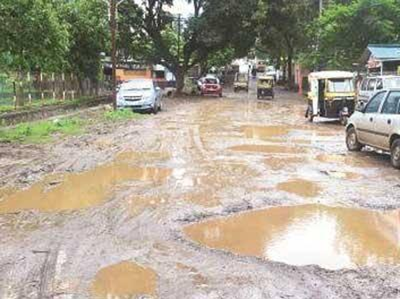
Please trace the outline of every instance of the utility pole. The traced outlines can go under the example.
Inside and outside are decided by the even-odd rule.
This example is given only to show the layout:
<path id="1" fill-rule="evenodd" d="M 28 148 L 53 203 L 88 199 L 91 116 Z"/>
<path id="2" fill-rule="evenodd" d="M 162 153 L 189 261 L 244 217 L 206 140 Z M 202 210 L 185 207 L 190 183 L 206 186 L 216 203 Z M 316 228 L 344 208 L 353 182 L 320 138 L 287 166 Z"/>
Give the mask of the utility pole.
<path id="1" fill-rule="evenodd" d="M 323 13 L 324 5 L 323 0 L 319 0 L 319 4 L 320 16 L 321 17 Z"/>
<path id="2" fill-rule="evenodd" d="M 115 111 L 117 108 L 117 81 L 116 74 L 117 60 L 116 53 L 117 55 L 116 42 L 116 35 L 117 27 L 116 29 L 117 24 L 116 19 L 117 0 L 110 0 L 110 22 L 111 36 L 112 50 L 111 54 L 112 66 L 112 93 L 113 107 Z"/>

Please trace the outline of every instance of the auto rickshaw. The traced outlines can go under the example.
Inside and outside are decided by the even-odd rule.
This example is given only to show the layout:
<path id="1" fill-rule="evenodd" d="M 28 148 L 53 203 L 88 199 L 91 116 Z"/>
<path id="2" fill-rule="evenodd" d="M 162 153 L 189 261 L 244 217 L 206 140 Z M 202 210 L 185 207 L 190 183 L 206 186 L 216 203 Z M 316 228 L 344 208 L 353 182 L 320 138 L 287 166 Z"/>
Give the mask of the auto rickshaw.
<path id="1" fill-rule="evenodd" d="M 270 76 L 260 76 L 257 80 L 257 98 L 259 99 L 265 97 L 271 97 L 273 100 L 274 98 L 274 77 Z"/>
<path id="2" fill-rule="evenodd" d="M 340 71 L 325 71 L 321 72 L 314 72 L 309 75 L 309 82 L 310 90 L 308 94 L 308 105 L 305 117 L 312 123 L 317 116 L 331 119 L 336 119 L 340 120 L 342 124 L 346 124 L 348 119 L 354 111 L 356 98 L 354 82 L 354 74 L 350 72 Z"/>
<path id="3" fill-rule="evenodd" d="M 234 86 L 234 91 L 235 93 L 241 90 L 245 90 L 247 93 L 249 89 L 249 79 L 247 74 L 236 73 L 235 77 Z"/>

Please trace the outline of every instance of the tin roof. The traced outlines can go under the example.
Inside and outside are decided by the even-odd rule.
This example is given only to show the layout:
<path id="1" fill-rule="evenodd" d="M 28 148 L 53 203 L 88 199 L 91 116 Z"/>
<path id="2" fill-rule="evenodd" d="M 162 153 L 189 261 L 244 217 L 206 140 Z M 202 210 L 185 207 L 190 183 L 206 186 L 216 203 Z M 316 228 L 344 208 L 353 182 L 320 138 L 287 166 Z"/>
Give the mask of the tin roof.
<path id="1" fill-rule="evenodd" d="M 383 61 L 392 60 L 400 60 L 400 44 L 369 44 L 363 56 L 363 60 L 366 61 L 372 56 L 377 60 Z"/>

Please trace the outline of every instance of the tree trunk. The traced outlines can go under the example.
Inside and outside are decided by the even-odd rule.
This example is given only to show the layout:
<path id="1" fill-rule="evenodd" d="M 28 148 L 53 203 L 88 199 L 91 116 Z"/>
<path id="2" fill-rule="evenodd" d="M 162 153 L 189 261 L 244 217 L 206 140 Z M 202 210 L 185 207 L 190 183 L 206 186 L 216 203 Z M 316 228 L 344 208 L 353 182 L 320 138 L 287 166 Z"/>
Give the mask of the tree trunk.
<path id="1" fill-rule="evenodd" d="M 180 66 L 181 67 L 178 67 L 175 73 L 176 81 L 176 93 L 179 95 L 181 95 L 184 87 L 185 73 L 185 72 L 184 68 Z"/>

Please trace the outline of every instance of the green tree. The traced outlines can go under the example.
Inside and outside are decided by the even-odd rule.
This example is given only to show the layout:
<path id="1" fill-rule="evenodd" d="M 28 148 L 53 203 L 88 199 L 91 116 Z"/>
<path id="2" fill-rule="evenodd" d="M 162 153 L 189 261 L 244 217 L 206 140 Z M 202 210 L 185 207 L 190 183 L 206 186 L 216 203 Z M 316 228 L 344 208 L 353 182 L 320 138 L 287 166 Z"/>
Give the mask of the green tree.
<path id="1" fill-rule="evenodd" d="M 313 68 L 336 68 L 351 69 L 352 64 L 358 61 L 368 44 L 373 43 L 392 43 L 400 41 L 400 0 L 354 0 L 350 4 L 342 3 L 330 5 L 324 12 L 321 18 L 315 21 L 309 29 L 309 36 L 313 38 L 311 45 L 302 57 L 303 64 Z"/>
<path id="2" fill-rule="evenodd" d="M 173 72 L 177 79 L 177 88 L 179 93 L 183 87 L 185 74 L 192 66 L 203 63 L 212 55 L 226 48 L 234 48 L 234 56 L 245 55 L 254 42 L 253 26 L 251 26 L 252 16 L 256 8 L 257 0 L 248 1 L 234 0 L 219 1 L 215 0 L 188 0 L 193 6 L 193 14 L 186 19 L 173 16 L 168 12 L 167 8 L 173 5 L 173 0 L 145 0 L 141 6 L 132 1 L 127 2 L 120 14 L 120 20 L 126 20 L 128 24 L 121 24 L 119 28 L 130 28 L 131 33 L 125 34 L 130 36 L 122 45 L 124 50 L 131 49 L 131 57 L 137 57 L 137 48 L 128 45 L 139 40 L 143 42 L 141 46 L 145 45 L 146 50 L 140 52 L 145 56 L 143 60 L 155 64 L 162 64 Z M 129 9 L 131 17 L 121 16 L 121 13 Z"/>
<path id="3" fill-rule="evenodd" d="M 257 14 L 258 24 L 258 37 L 256 45 L 256 50 L 268 53 L 272 60 L 279 66 L 282 62 L 288 72 L 289 85 L 291 85 L 293 80 L 293 73 L 292 66 L 294 60 L 308 44 L 309 40 L 306 34 L 307 27 L 318 15 L 318 2 L 307 0 L 260 0 Z"/>
<path id="4" fill-rule="evenodd" d="M 68 50 L 65 54 L 65 58 L 67 62 L 66 70 L 70 71 L 81 79 L 85 78 L 89 78 L 95 81 L 97 80 L 101 69 L 101 53 L 108 49 L 109 43 L 108 7 L 106 2 L 102 0 L 69 0 L 62 5 L 59 1 L 58 7 L 60 18 L 66 24 L 70 40 Z"/>

